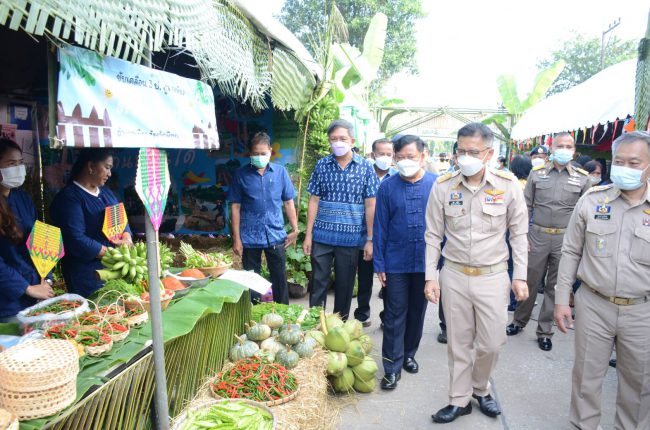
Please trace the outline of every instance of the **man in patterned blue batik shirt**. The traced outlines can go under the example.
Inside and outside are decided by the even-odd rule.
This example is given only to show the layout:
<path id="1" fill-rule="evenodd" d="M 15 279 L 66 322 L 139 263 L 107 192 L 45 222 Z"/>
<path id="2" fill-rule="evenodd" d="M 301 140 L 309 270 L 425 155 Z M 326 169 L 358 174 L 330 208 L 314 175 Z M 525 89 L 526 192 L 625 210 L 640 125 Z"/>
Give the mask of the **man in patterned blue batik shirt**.
<path id="1" fill-rule="evenodd" d="M 261 269 L 261 254 L 264 250 L 272 284 L 273 298 L 275 302 L 289 304 L 286 270 L 285 248 L 295 243 L 298 232 L 297 216 L 293 199 L 297 195 L 285 167 L 270 162 L 272 149 L 269 136 L 265 133 L 261 132 L 254 135 L 249 145 L 250 164 L 243 166 L 236 171 L 230 186 L 231 220 L 234 253 L 242 258 L 242 263 L 245 270 L 252 270 L 259 274 Z M 285 231 L 282 210 L 283 205 L 292 230 L 288 235 Z M 251 290 L 251 300 L 259 301 L 260 295 Z"/>
<path id="2" fill-rule="evenodd" d="M 323 158 L 316 163 L 307 190 L 311 195 L 309 201 L 306 234 L 303 246 L 305 254 L 311 256 L 313 272 L 312 285 L 310 296 L 310 306 L 325 306 L 327 295 L 327 289 L 334 260 L 335 288 L 334 312 L 339 313 L 344 319 L 348 318 L 357 268 L 359 247 L 363 247 L 365 261 L 372 261 L 372 236 L 376 194 L 379 181 L 371 163 L 350 151 L 355 141 L 353 127 L 348 121 L 336 120 L 329 127 L 327 132 L 332 154 Z"/>

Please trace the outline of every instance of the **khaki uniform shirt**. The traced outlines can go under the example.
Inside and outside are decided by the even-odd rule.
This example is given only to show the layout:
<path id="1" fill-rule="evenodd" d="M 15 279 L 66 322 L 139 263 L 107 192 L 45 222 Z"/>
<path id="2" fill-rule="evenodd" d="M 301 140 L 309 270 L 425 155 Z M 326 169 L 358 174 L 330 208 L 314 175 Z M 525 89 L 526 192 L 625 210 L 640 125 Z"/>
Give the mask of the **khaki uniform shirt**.
<path id="1" fill-rule="evenodd" d="M 609 297 L 639 298 L 650 295 L 650 185 L 642 202 L 632 207 L 623 197 L 619 189 L 612 185 L 594 187 L 579 200 L 564 237 L 555 298 L 555 304 L 568 305 L 572 285 L 576 277 L 598 292 Z"/>
<path id="2" fill-rule="evenodd" d="M 574 208 L 578 200 L 591 186 L 587 172 L 576 168 L 569 164 L 563 170 L 558 170 L 553 162 L 549 162 L 544 165 L 533 169 L 530 173 L 524 192 L 526 203 L 531 214 L 533 224 L 548 228 L 566 228 Z"/>
<path id="3" fill-rule="evenodd" d="M 509 172 L 486 170 L 483 180 L 476 191 L 472 191 L 459 171 L 441 176 L 430 193 L 426 215 L 426 280 L 437 280 L 438 275 L 436 269 L 440 254 L 440 247 L 443 237 L 448 238 L 441 255 L 453 262 L 475 267 L 486 266 L 507 262 L 509 254 L 505 239 L 506 229 L 510 229 L 510 241 L 514 263 L 514 279 L 525 280 L 527 275 L 527 248 L 528 218 L 523 193 L 517 179 Z"/>

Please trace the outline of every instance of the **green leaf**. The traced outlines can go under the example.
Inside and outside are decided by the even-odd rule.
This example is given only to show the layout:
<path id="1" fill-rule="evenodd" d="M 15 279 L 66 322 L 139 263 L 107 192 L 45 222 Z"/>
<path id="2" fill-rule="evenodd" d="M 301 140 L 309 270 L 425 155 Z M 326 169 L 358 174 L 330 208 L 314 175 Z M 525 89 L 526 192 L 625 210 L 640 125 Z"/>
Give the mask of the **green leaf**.
<path id="1" fill-rule="evenodd" d="M 535 78 L 533 88 L 532 90 L 522 105 L 523 112 L 543 99 L 548 91 L 564 69 L 566 64 L 564 60 L 559 60 L 548 68 L 539 72 Z"/>
<path id="2" fill-rule="evenodd" d="M 517 115 L 522 114 L 522 105 L 517 92 L 516 82 L 513 75 L 500 75 L 497 79 L 497 87 L 501 97 L 503 105 L 510 114 Z"/>
<path id="3" fill-rule="evenodd" d="M 504 124 L 508 121 L 508 116 L 503 114 L 495 114 L 483 120 L 482 123 L 488 125 L 493 123 Z"/>

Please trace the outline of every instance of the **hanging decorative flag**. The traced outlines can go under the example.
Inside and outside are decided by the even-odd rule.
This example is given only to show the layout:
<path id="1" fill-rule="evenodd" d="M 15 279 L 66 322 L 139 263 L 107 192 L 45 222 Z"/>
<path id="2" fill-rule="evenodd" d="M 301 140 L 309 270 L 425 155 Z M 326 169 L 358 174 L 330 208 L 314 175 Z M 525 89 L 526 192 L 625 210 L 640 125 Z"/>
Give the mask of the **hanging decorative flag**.
<path id="1" fill-rule="evenodd" d="M 41 278 L 45 278 L 49 272 L 53 269 L 56 264 L 64 255 L 64 251 L 61 230 L 57 227 L 46 224 L 37 220 L 27 240 L 26 245 L 31 258 Z"/>
<path id="2" fill-rule="evenodd" d="M 626 132 L 630 132 L 634 131 L 636 126 L 635 121 L 633 117 L 629 117 L 624 120 L 623 131 Z"/>
<path id="3" fill-rule="evenodd" d="M 166 152 L 157 148 L 140 148 L 135 184 L 136 190 L 144 205 L 149 215 L 155 231 L 157 232 L 161 223 L 170 185 L 170 177 L 168 169 L 167 156 Z"/>
<path id="4" fill-rule="evenodd" d="M 119 203 L 119 204 L 111 206 L 105 208 L 105 216 L 102 231 L 107 238 L 113 243 L 120 239 L 128 223 L 126 212 L 123 203 Z"/>
<path id="5" fill-rule="evenodd" d="M 616 120 L 615 121 L 613 126 L 612 139 L 613 140 L 617 137 L 616 134 L 618 126 L 619 120 L 618 119 Z"/>
<path id="6" fill-rule="evenodd" d="M 598 125 L 596 125 L 592 127 L 591 140 L 591 144 L 595 144 L 595 137 L 598 127 Z"/>

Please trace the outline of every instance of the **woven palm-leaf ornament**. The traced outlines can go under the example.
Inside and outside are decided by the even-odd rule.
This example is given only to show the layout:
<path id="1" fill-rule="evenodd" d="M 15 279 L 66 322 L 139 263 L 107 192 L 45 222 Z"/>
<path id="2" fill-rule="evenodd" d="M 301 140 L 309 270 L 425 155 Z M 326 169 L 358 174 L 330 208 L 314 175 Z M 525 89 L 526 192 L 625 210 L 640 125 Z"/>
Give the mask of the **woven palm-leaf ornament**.
<path id="1" fill-rule="evenodd" d="M 640 40 L 638 51 L 638 58 L 636 76 L 635 111 L 636 126 L 638 130 L 645 130 L 650 128 L 650 15 L 649 13 L 646 33 L 644 38 Z"/>
<path id="2" fill-rule="evenodd" d="M 105 208 L 105 216 L 102 231 L 107 238 L 113 243 L 120 239 L 122 234 L 126 228 L 128 222 L 126 212 L 123 203 L 119 203 L 119 204 L 111 206 Z"/>
<path id="3" fill-rule="evenodd" d="M 168 167 L 166 152 L 157 148 L 141 148 L 139 154 L 135 184 L 136 190 L 146 209 L 155 230 L 157 232 L 161 224 L 168 193 L 170 186 L 170 177 Z"/>
<path id="4" fill-rule="evenodd" d="M 56 264 L 64 255 L 64 250 L 61 230 L 57 227 L 42 222 L 37 220 L 34 225 L 26 243 L 29 254 L 41 278 L 45 278 L 49 272 L 53 269 Z"/>

